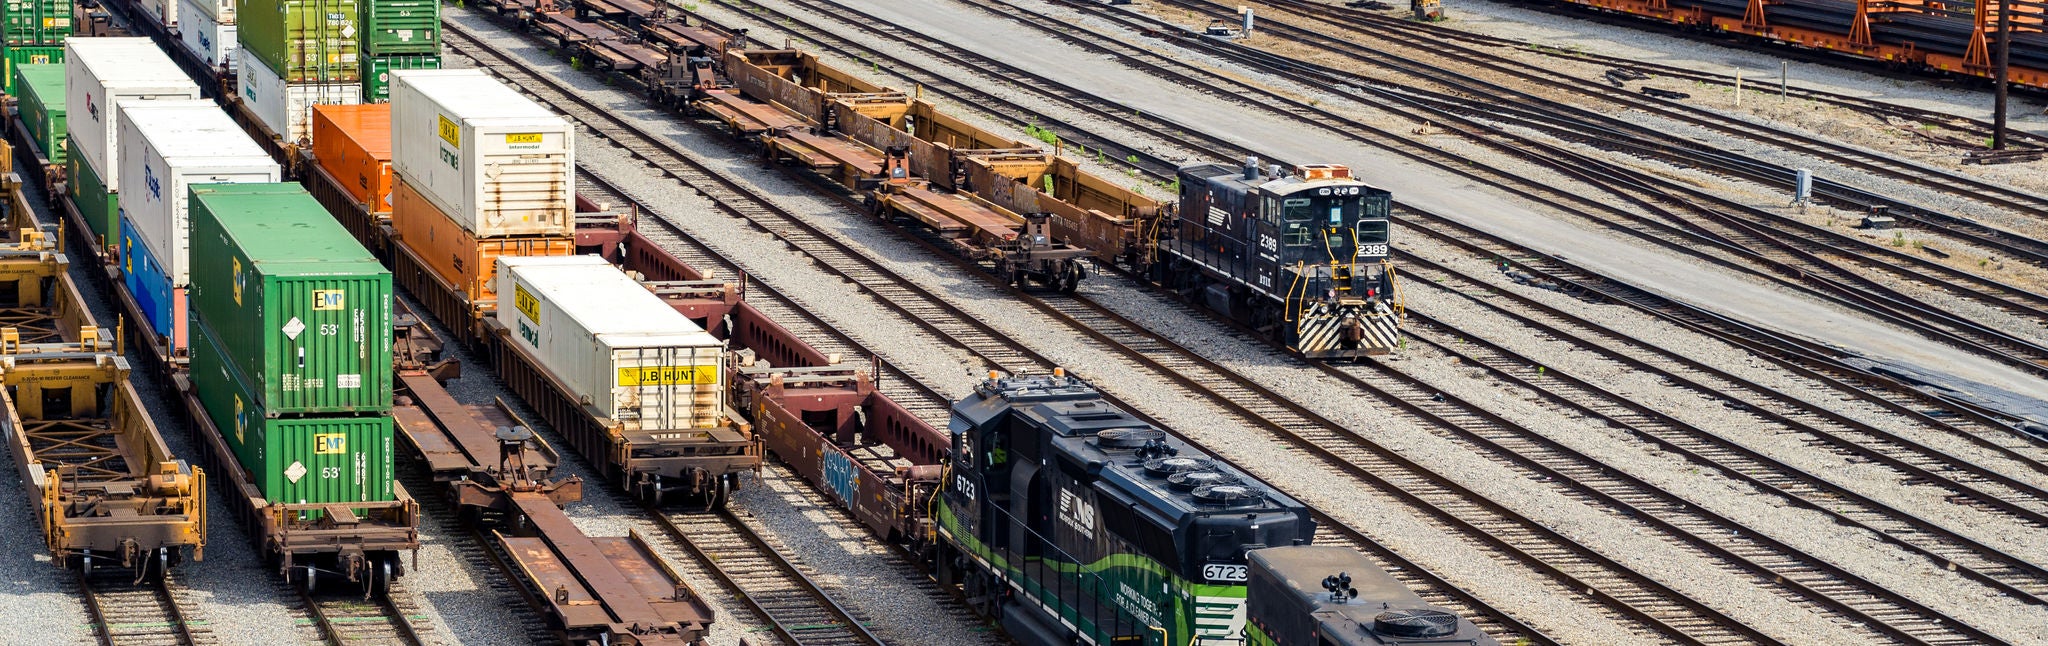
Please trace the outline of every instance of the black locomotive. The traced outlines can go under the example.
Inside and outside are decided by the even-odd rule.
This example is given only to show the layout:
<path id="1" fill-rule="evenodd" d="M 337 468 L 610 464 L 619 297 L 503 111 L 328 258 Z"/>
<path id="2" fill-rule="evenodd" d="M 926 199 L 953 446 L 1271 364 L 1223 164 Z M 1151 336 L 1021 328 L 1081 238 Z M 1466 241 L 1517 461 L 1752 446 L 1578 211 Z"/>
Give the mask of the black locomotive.
<path id="1" fill-rule="evenodd" d="M 1162 242 L 1154 279 L 1218 312 L 1275 337 L 1292 350 L 1314 359 L 1390 353 L 1400 343 L 1400 304 L 1389 248 L 1391 193 L 1352 178 L 1348 168 L 1336 165 L 1304 165 L 1284 174 L 1279 166 L 1262 171 L 1254 158 L 1239 168 L 1207 162 L 1178 169 L 1179 194 L 1176 229 Z"/>

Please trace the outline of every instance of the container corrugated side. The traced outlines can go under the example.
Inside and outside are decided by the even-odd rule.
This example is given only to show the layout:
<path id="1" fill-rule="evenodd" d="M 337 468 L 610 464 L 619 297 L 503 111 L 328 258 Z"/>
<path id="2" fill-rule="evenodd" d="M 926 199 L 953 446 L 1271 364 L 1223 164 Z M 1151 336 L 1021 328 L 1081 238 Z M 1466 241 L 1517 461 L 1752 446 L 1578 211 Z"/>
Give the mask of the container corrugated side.
<path id="1" fill-rule="evenodd" d="M 392 281 L 390 273 L 297 184 L 249 184 L 203 185 L 192 190 L 191 311 L 218 333 L 232 364 L 260 386 L 258 403 L 273 414 L 318 414 L 388 410 L 391 404 L 391 319 Z"/>
<path id="2" fill-rule="evenodd" d="M 73 31 L 72 13 L 74 3 L 70 0 L 9 0 L 0 4 L 0 28 L 4 28 L 4 43 L 12 45 L 60 45 Z"/>
<path id="3" fill-rule="evenodd" d="M 180 4 L 180 22 L 178 38 L 185 49 L 216 70 L 226 64 L 231 72 L 237 64 L 233 53 L 238 45 L 238 26 L 232 22 L 232 13 L 226 23 L 205 12 L 203 6 L 215 4 L 212 0 L 177 0 Z"/>
<path id="4" fill-rule="evenodd" d="M 116 135 L 116 110 L 122 102 L 168 99 L 173 100 L 201 99 L 200 90 L 177 64 L 149 38 L 70 38 L 66 43 L 66 94 L 67 126 L 74 148 L 110 187 L 119 187 L 119 166 L 114 143 Z"/>
<path id="5" fill-rule="evenodd" d="M 64 91 L 64 70 L 61 64 L 16 65 L 14 76 L 19 115 L 30 134 L 51 163 L 61 164 L 66 160 Z"/>
<path id="6" fill-rule="evenodd" d="M 314 106 L 311 124 L 314 154 L 318 163 L 359 203 L 364 204 L 370 212 L 387 212 L 392 209 L 391 188 L 394 182 L 391 164 L 390 110 L 388 104 Z"/>
<path id="7" fill-rule="evenodd" d="M 166 266 L 159 261 L 159 257 L 136 232 L 136 227 L 125 216 L 120 222 L 119 238 L 121 287 L 129 293 L 146 319 L 150 329 L 160 338 L 170 339 L 173 349 L 182 349 L 189 344 L 183 327 L 185 300 L 173 285 Z"/>
<path id="8" fill-rule="evenodd" d="M 55 64 L 64 64 L 64 48 L 59 45 L 0 45 L 0 72 L 5 74 L 5 93 L 12 94 L 17 91 L 14 85 L 15 76 L 13 72 L 16 67 L 22 65 Z M 64 97 L 60 96 L 56 99 L 62 101 Z"/>
<path id="9" fill-rule="evenodd" d="M 515 337 L 506 342 L 522 345 L 600 415 L 621 422 L 627 429 L 645 431 L 714 428 L 723 424 L 723 344 L 633 279 L 597 256 L 572 256 L 563 258 L 500 257 L 497 317 Z"/>
<path id="10" fill-rule="evenodd" d="M 207 16 L 214 24 L 232 25 L 237 24 L 234 0 L 187 0 L 188 4 L 181 8 L 181 20 L 193 14 L 182 13 L 189 7 L 191 11 Z"/>
<path id="11" fill-rule="evenodd" d="M 357 0 L 236 0 L 236 21 L 241 48 L 249 51 L 280 77 L 293 82 L 333 83 L 358 81 L 360 39 Z"/>
<path id="12" fill-rule="evenodd" d="M 201 324 L 194 333 L 191 367 L 192 383 L 208 415 L 268 501 L 288 503 L 336 503 L 381 502 L 395 499 L 393 450 L 395 440 L 393 419 L 387 415 L 281 417 L 252 404 L 248 381 L 234 371 L 215 332 Z"/>
<path id="13" fill-rule="evenodd" d="M 69 198 L 95 236 L 99 246 L 104 247 L 118 242 L 119 228 L 118 195 L 110 191 L 98 174 L 77 151 L 75 144 L 67 141 L 68 152 L 66 163 L 67 190 Z"/>
<path id="14" fill-rule="evenodd" d="M 574 131 L 566 120 L 478 70 L 393 71 L 394 171 L 478 237 L 574 234 Z"/>
<path id="15" fill-rule="evenodd" d="M 362 34 L 362 53 L 364 57 L 403 54 L 439 55 L 440 47 L 440 2 L 436 0 L 357 0 L 360 13 L 359 24 Z"/>
<path id="16" fill-rule="evenodd" d="M 361 87 L 355 81 L 332 83 L 287 83 L 272 69 L 267 67 L 246 48 L 235 51 L 240 61 L 237 67 L 237 82 L 240 98 L 272 133 L 285 137 L 289 141 L 303 141 L 311 137 L 311 111 L 315 105 L 349 105 L 362 103 Z"/>
<path id="17" fill-rule="evenodd" d="M 362 81 L 365 102 L 374 103 L 388 102 L 390 75 L 393 71 L 406 70 L 436 70 L 442 67 L 442 58 L 438 55 L 414 54 L 398 54 L 394 55 L 367 55 L 362 58 L 363 64 Z"/>
<path id="18" fill-rule="evenodd" d="M 164 101 L 133 105 L 120 113 L 119 155 L 123 169 L 121 191 L 128 198 L 119 205 L 126 221 L 139 229 L 140 236 L 166 268 L 172 287 L 184 287 L 189 281 L 189 189 L 191 185 L 281 181 L 281 168 L 247 133 L 213 101 Z"/>
<path id="19" fill-rule="evenodd" d="M 399 182 L 393 190 L 391 222 L 398 243 L 408 248 L 438 276 L 461 292 L 463 298 L 474 304 L 495 301 L 496 259 L 502 256 L 568 256 L 576 253 L 574 236 L 526 236 L 478 239 L 403 182 Z"/>

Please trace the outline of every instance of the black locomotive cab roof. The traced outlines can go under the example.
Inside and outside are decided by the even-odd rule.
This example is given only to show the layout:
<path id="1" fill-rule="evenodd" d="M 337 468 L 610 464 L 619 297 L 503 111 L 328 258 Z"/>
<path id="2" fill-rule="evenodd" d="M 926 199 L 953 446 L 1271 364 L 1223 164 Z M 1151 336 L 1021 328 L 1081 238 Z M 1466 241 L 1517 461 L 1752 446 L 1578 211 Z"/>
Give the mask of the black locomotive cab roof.
<path id="1" fill-rule="evenodd" d="M 1468 620 L 1431 605 L 1353 548 L 1333 546 L 1296 546 L 1256 550 L 1248 553 L 1255 589 L 1272 590 L 1261 580 L 1270 580 L 1294 594 L 1286 603 L 1296 613 L 1309 615 L 1320 627 L 1318 633 L 1326 637 L 1324 643 L 1351 646 L 1454 644 L 1461 646 L 1500 646 Z M 1327 578 L 1341 574 L 1349 575 L 1349 589 L 1357 592 L 1339 604 L 1324 583 Z"/>
<path id="2" fill-rule="evenodd" d="M 1268 170 L 1261 170 L 1255 179 L 1245 179 L 1243 168 L 1214 163 L 1202 163 L 1182 167 L 1181 172 L 1193 177 L 1199 177 L 1212 184 L 1227 188 L 1233 192 L 1258 194 L 1260 190 L 1269 195 L 1280 197 L 1324 187 L 1357 186 L 1365 189 L 1359 194 L 1377 194 L 1386 192 L 1360 180 L 1352 178 L 1330 179 L 1308 179 L 1293 173 L 1275 175 Z"/>

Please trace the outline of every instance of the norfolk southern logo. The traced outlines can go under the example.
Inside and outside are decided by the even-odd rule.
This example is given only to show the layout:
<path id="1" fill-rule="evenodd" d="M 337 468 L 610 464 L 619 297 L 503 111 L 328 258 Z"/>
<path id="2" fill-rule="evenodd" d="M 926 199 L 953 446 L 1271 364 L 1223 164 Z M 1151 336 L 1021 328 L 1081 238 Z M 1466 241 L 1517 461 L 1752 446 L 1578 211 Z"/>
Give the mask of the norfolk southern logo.
<path id="1" fill-rule="evenodd" d="M 162 201 L 161 192 L 161 186 L 159 180 L 153 175 L 153 165 L 145 164 L 145 183 L 154 201 Z"/>

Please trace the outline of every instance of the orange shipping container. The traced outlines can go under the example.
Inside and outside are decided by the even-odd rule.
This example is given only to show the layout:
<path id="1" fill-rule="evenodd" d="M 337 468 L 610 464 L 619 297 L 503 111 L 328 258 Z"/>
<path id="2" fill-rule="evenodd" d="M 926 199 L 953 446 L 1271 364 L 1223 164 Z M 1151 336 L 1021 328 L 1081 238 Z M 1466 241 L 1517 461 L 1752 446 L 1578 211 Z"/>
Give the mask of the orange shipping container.
<path id="1" fill-rule="evenodd" d="M 457 287 L 472 304 L 495 300 L 495 259 L 500 256 L 566 256 L 575 254 L 575 242 L 573 236 L 536 236 L 478 239 L 407 184 L 400 178 L 394 188 L 391 220 L 399 244 L 407 248 L 443 280 Z"/>
<path id="2" fill-rule="evenodd" d="M 367 204 L 373 214 L 392 211 L 390 195 L 393 179 L 390 104 L 364 104 L 359 105 L 319 105 L 313 107 L 312 122 L 313 151 L 320 165 L 360 203 Z"/>

